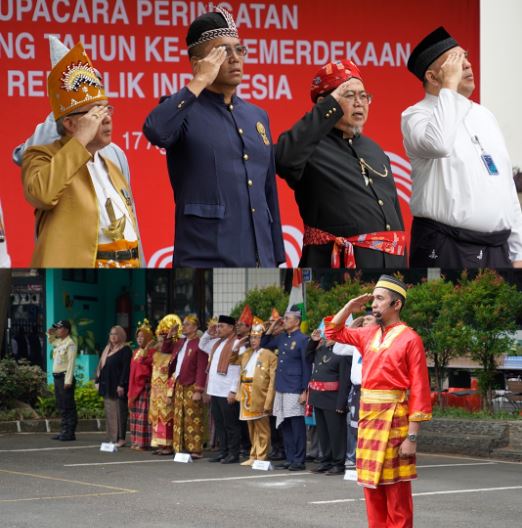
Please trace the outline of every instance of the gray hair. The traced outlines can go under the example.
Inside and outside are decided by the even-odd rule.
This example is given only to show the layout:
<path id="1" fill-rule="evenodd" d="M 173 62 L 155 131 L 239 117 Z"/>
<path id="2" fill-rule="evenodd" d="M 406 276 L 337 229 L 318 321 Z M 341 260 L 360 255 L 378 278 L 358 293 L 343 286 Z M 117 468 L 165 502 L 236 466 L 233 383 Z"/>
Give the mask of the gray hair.
<path id="1" fill-rule="evenodd" d="M 58 134 L 62 137 L 66 135 L 67 135 L 67 131 L 64 126 L 63 123 L 63 117 L 62 117 L 57 120 L 56 121 L 56 129 Z"/>

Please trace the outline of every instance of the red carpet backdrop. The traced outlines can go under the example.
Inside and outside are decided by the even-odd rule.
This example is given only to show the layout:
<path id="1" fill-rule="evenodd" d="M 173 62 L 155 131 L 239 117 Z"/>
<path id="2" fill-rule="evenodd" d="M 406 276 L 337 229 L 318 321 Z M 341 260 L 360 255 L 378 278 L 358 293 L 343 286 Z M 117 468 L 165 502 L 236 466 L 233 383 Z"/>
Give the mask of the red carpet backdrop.
<path id="1" fill-rule="evenodd" d="M 131 167 L 132 183 L 148 267 L 170 266 L 173 247 L 173 198 L 168 178 L 164 153 L 148 143 L 141 130 L 144 119 L 161 96 L 178 90 L 190 80 L 190 65 L 186 54 L 184 38 L 190 21 L 204 11 L 206 2 L 159 0 L 1 0 L 0 5 L 0 92 L 2 104 L 0 155 L 2 159 L 0 197 L 3 205 L 9 250 L 16 268 L 29 265 L 33 244 L 33 210 L 24 200 L 19 169 L 11 160 L 12 149 L 27 138 L 50 111 L 46 90 L 46 80 L 50 65 L 47 34 L 55 35 L 71 48 L 78 40 L 83 43 L 95 66 L 103 73 L 106 90 L 115 109 L 113 141 L 125 149 Z M 400 130 L 400 113 L 423 96 L 421 85 L 405 68 L 411 48 L 427 33 L 442 23 L 468 51 L 478 79 L 479 73 L 479 0 L 442 0 L 432 3 L 415 0 L 338 0 L 258 1 L 252 2 L 219 2 L 233 12 L 242 39 L 249 50 L 246 60 L 244 81 L 239 91 L 240 96 L 268 110 L 274 140 L 310 108 L 309 88 L 315 71 L 326 62 L 347 57 L 360 66 L 366 88 L 374 97 L 365 133 L 377 141 L 390 156 L 408 231 L 410 226 L 409 199 L 411 192 L 410 166 L 404 152 Z M 283 180 L 278 181 L 288 265 L 298 265 L 302 225 L 292 193 Z"/>

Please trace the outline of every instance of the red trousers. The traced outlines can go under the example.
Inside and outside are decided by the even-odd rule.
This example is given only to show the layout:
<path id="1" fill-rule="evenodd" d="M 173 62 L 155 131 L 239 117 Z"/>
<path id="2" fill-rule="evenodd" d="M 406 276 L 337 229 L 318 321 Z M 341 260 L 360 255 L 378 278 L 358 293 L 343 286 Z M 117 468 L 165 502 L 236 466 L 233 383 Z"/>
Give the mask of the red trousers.
<path id="1" fill-rule="evenodd" d="M 413 504 L 411 490 L 411 482 L 407 481 L 386 485 L 380 485 L 375 489 L 365 487 L 364 490 L 369 528 L 413 528 Z"/>

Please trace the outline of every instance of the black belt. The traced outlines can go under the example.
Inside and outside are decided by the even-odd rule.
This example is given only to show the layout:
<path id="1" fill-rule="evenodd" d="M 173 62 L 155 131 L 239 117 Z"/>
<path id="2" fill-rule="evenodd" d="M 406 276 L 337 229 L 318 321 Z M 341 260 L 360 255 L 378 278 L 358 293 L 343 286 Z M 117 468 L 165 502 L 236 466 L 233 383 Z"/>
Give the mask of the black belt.
<path id="1" fill-rule="evenodd" d="M 53 377 L 57 378 L 60 377 L 64 377 L 66 373 L 66 371 L 62 371 L 64 372 L 54 373 L 53 372 Z"/>
<path id="2" fill-rule="evenodd" d="M 129 250 L 107 251 L 97 251 L 97 260 L 113 260 L 118 261 L 125 260 L 138 259 L 138 248 L 136 247 Z"/>

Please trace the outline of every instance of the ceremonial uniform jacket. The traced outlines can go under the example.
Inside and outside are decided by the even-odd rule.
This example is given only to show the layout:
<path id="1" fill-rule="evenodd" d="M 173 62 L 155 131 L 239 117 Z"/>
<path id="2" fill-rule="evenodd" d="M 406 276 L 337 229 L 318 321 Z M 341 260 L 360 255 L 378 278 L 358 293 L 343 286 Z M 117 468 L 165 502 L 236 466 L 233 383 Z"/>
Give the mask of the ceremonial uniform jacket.
<path id="1" fill-rule="evenodd" d="M 64 384 L 69 385 L 73 383 L 74 377 L 75 364 L 77 355 L 77 347 L 70 335 L 64 338 L 58 338 L 51 334 L 48 334 L 48 339 L 53 349 L 52 353 L 53 361 L 53 374 L 65 373 Z"/>
<path id="2" fill-rule="evenodd" d="M 362 367 L 362 389 L 379 390 L 409 390 L 408 404 L 410 421 L 423 421 L 430 420 L 432 410 L 431 403 L 430 384 L 424 348 L 420 336 L 412 329 L 403 323 L 399 322 L 388 326 L 383 331 L 379 325 L 373 325 L 361 328 L 347 328 L 343 326 L 335 326 L 331 324 L 331 317 L 326 317 L 325 322 L 325 334 L 327 338 L 338 342 L 351 344 L 358 348 L 363 358 Z"/>
<path id="3" fill-rule="evenodd" d="M 143 128 L 145 135 L 153 144 L 166 148 L 169 174 L 176 204 L 175 217 L 174 265 L 180 267 L 273 267 L 285 260 L 275 178 L 275 165 L 267 113 L 234 95 L 230 105 L 224 104 L 224 96 L 205 90 L 197 97 L 186 87 L 165 100 L 149 114 Z"/>
<path id="4" fill-rule="evenodd" d="M 275 392 L 275 382 L 276 376 L 277 358 L 271 350 L 261 348 L 257 359 L 252 380 L 252 387 L 250 411 L 263 413 L 262 412 L 272 409 Z M 248 348 L 239 358 L 241 371 L 245 369 L 254 351 L 252 348 Z M 240 396 L 240 390 L 237 391 L 238 399 Z"/>
<path id="5" fill-rule="evenodd" d="M 276 165 L 278 174 L 285 179 L 294 192 L 301 216 L 305 225 L 320 229 L 336 236 L 347 237 L 381 231 L 404 231 L 404 226 L 389 160 L 384 151 L 372 140 L 364 136 L 357 136 L 350 140 L 343 139 L 342 132 L 333 127 L 342 115 L 342 108 L 332 96 L 327 96 L 289 130 L 283 133 L 279 138 L 276 150 Z M 357 267 L 406 267 L 406 257 L 387 254 L 376 250 L 355 247 L 354 251 Z M 330 267 L 332 243 L 323 245 L 305 246 L 299 266 L 320 267 Z M 362 175 L 360 159 L 364 159 L 372 168 L 383 174 L 387 171 L 387 177 L 379 176 L 366 169 L 366 176 Z"/>
<path id="6" fill-rule="evenodd" d="M 309 388 L 308 403 L 313 406 L 321 409 L 334 410 L 346 410 L 348 393 L 351 386 L 350 378 L 351 356 L 342 356 L 333 353 L 333 346 L 329 347 L 325 345 L 318 346 L 319 342 L 310 339 L 307 348 L 307 356 L 313 363 L 313 368 L 311 378 L 311 382 L 315 381 L 322 382 L 339 382 L 339 389 L 334 391 L 328 390 L 322 391 Z"/>
<path id="7" fill-rule="evenodd" d="M 308 339 L 299 329 L 289 334 L 285 332 L 276 336 L 264 335 L 261 339 L 261 347 L 273 350 L 277 349 L 279 350 L 276 374 L 276 383 L 275 387 L 277 392 L 299 394 L 306 390 L 310 379 L 311 369 L 311 363 L 306 356 L 306 350 Z"/>
<path id="8" fill-rule="evenodd" d="M 173 381 L 184 386 L 195 385 L 195 389 L 200 392 L 204 392 L 207 376 L 206 372 L 208 363 L 208 355 L 199 348 L 199 336 L 187 342 L 187 345 L 178 377 Z M 165 340 L 162 346 L 162 352 L 171 354 L 172 358 L 169 364 L 169 380 L 174 374 L 177 366 L 178 356 L 186 341 L 186 338 L 182 338 L 175 341 Z"/>
<path id="9" fill-rule="evenodd" d="M 92 268 L 95 264 L 99 233 L 99 213 L 97 195 L 86 163 L 91 160 L 91 155 L 83 145 L 74 138 L 65 137 L 48 145 L 39 145 L 28 148 L 24 154 L 22 166 L 22 178 L 25 197 L 35 208 L 36 222 L 36 240 L 31 266 L 36 267 L 61 268 Z M 132 204 L 127 202 L 127 197 L 131 195 L 130 186 L 116 166 L 109 159 L 104 159 L 110 180 L 114 188 L 121 194 L 139 241 L 138 227 Z"/>

